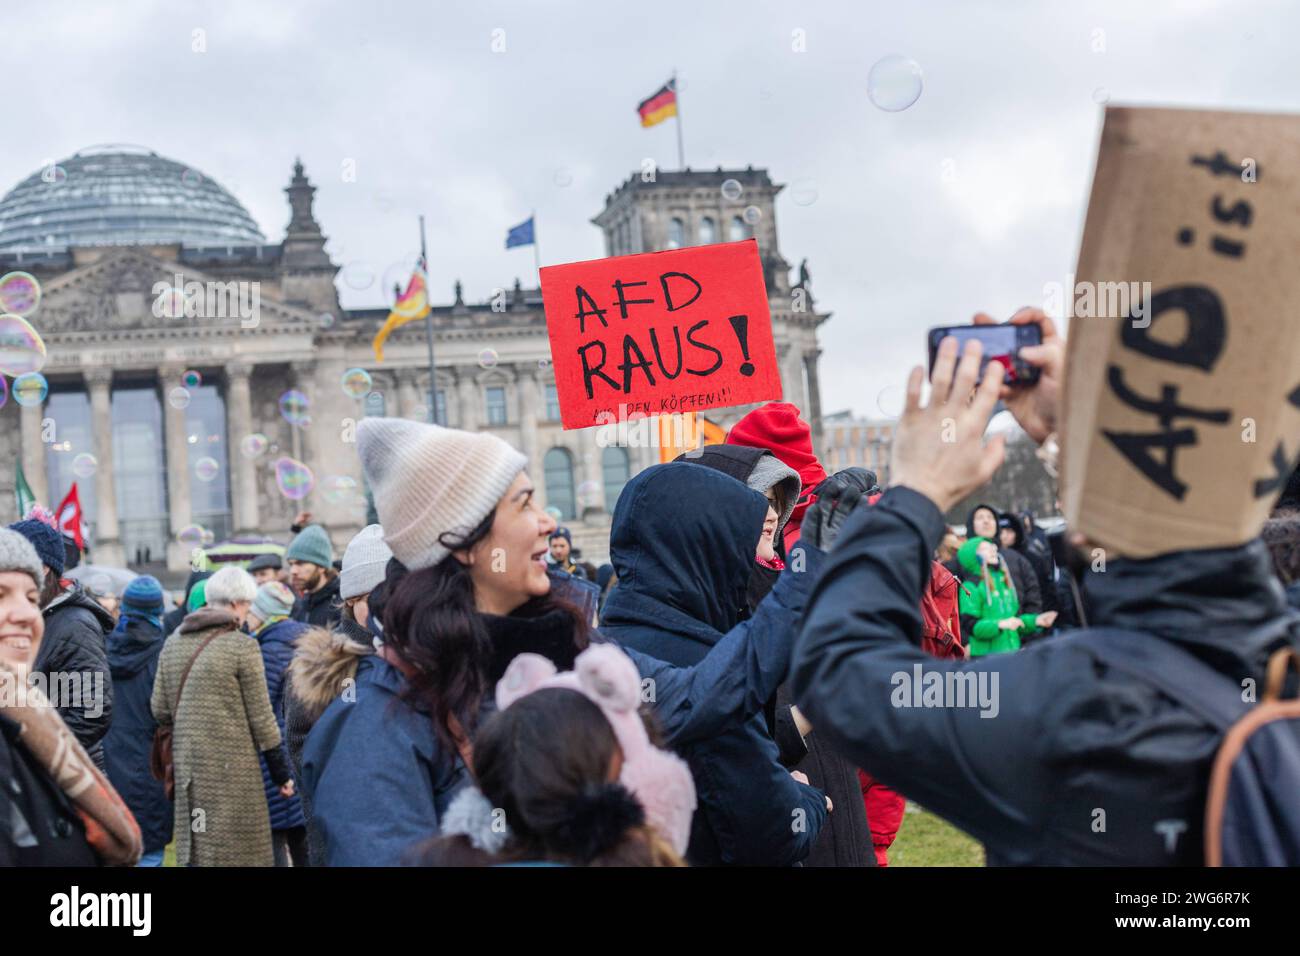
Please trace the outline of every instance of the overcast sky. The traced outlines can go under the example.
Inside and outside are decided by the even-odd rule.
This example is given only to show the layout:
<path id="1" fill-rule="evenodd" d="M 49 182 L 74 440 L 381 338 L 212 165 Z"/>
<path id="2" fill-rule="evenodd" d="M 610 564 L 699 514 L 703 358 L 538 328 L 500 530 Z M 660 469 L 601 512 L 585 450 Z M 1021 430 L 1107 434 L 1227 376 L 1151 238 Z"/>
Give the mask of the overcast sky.
<path id="1" fill-rule="evenodd" d="M 1043 283 L 1064 280 L 1077 255 L 1104 99 L 1114 103 L 1292 110 L 1300 103 L 1300 8 L 1279 2 L 992 2 L 812 2 L 657 0 L 653 2 L 296 2 L 257 0 L 76 3 L 6 4 L 1 18 L 10 86 L 6 146 L 0 153 L 0 190 L 83 146 L 112 142 L 140 143 L 213 177 L 243 201 L 270 241 L 282 240 L 289 213 L 283 192 L 298 154 L 317 187 L 316 211 L 337 263 L 366 263 L 378 278 L 367 290 L 338 282 L 345 307 L 376 305 L 418 246 L 417 213 L 427 216 L 434 301 L 449 301 L 456 277 L 470 302 L 534 274 L 531 249 L 503 250 L 505 231 L 536 208 L 543 265 L 603 255 L 600 231 L 590 223 L 607 193 L 648 159 L 676 168 L 673 122 L 642 130 L 634 109 L 678 68 L 688 165 L 767 167 L 777 182 L 798 183 L 816 201 L 797 205 L 786 190 L 776 208 L 782 254 L 794 265 L 807 257 L 818 308 L 834 314 L 821 331 L 823 408 L 873 416 L 896 410 L 908 366 L 923 361 L 926 327 L 964 322 L 979 308 L 1001 315 L 1042 298 Z M 895 52 L 915 59 L 924 70 L 924 92 L 910 109 L 891 114 L 872 106 L 866 91 L 872 63 Z M 356 182 L 343 181 L 346 160 L 355 161 Z M 194 51 L 198 29 L 207 51 Z"/>

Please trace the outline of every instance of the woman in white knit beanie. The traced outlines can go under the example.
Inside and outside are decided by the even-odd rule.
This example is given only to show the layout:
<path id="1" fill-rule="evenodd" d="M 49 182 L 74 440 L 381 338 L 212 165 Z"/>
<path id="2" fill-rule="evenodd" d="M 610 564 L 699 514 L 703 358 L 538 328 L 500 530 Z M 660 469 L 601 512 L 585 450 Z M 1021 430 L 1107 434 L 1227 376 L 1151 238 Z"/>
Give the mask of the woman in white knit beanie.
<path id="1" fill-rule="evenodd" d="M 414 846 L 437 834 L 452 798 L 470 782 L 473 732 L 493 709 L 492 690 L 517 654 L 534 653 L 546 658 L 560 671 L 573 670 L 575 657 L 597 636 L 575 608 L 552 595 L 547 569 L 548 537 L 557 524 L 540 506 L 522 454 L 491 433 L 472 433 L 393 418 L 366 418 L 358 426 L 357 447 L 393 562 L 381 587 L 383 647 L 357 664 L 355 685 L 327 708 L 311 731 L 303 751 L 302 782 L 312 800 L 314 833 L 324 844 L 327 865 L 396 865 L 410 860 Z M 819 551 L 807 561 L 793 562 L 802 569 L 774 601 L 724 636 L 699 665 L 679 669 L 645 655 L 629 652 L 668 740 L 675 747 L 710 735 L 759 711 L 786 675 L 797 618 L 820 563 Z"/>

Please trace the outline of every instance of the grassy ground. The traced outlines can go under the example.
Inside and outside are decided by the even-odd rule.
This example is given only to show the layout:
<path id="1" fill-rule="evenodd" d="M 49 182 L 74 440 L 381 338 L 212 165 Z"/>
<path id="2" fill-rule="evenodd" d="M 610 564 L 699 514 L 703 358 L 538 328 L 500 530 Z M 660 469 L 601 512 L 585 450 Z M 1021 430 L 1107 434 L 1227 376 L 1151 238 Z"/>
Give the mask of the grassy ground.
<path id="1" fill-rule="evenodd" d="M 985 864 L 983 846 L 948 823 L 913 803 L 909 803 L 895 841 L 889 852 L 889 866 L 910 866 L 923 867 L 946 866 L 979 867 Z"/>

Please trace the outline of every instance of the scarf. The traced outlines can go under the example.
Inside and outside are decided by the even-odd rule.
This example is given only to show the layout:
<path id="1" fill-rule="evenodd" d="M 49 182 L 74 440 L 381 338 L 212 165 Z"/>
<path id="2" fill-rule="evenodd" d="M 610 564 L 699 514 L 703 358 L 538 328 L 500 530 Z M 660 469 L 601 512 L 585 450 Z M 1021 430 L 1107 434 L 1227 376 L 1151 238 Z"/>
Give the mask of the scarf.
<path id="1" fill-rule="evenodd" d="M 85 827 L 87 842 L 104 863 L 116 866 L 134 866 L 140 859 L 143 849 L 141 832 L 138 824 L 110 782 L 97 768 L 40 689 L 27 685 L 27 667 L 0 660 L 0 711 L 20 726 L 19 741 L 46 771 L 57 786 L 66 794 Z"/>

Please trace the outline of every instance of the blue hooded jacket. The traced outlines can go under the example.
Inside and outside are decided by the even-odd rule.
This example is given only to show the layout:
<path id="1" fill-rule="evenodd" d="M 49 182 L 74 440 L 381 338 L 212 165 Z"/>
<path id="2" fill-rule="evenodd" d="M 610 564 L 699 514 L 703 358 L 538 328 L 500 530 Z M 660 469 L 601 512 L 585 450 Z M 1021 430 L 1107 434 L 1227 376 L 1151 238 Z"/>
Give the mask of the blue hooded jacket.
<path id="1" fill-rule="evenodd" d="M 293 657 L 295 641 L 309 629 L 308 625 L 287 618 L 267 626 L 254 635 L 260 646 L 271 705 L 280 731 L 282 741 L 286 740 L 284 696 L 284 681 L 285 671 Z M 279 794 L 279 788 L 273 783 L 264 758 L 260 758 L 264 785 L 273 831 L 305 826 L 306 822 L 300 799 L 297 795 L 287 798 Z"/>
<path id="2" fill-rule="evenodd" d="M 767 506 L 764 496 L 725 474 L 682 462 L 651 467 L 630 481 L 620 497 L 611 530 L 611 556 L 620 582 L 602 611 L 602 632 L 627 647 L 684 668 L 700 663 L 732 630 L 783 624 L 762 612 L 785 579 L 807 577 L 807 549 L 797 549 L 773 592 L 747 622 L 747 588 Z M 807 857 L 827 816 L 823 792 L 795 781 L 779 762 L 778 747 L 768 733 L 761 713 L 754 711 L 707 738 L 671 741 L 692 768 L 699 803 L 687 858 L 693 864 L 791 865 Z M 797 613 L 784 620 L 785 628 L 797 626 Z"/>

